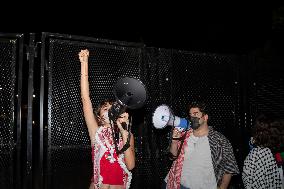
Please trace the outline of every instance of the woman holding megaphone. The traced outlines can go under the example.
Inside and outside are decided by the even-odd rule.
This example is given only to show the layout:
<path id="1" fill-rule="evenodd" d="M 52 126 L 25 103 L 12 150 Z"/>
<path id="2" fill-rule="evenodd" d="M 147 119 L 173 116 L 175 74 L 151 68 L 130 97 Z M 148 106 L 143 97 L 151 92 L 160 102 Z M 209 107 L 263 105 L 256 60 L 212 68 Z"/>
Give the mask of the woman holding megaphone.
<path id="1" fill-rule="evenodd" d="M 132 175 L 130 171 L 134 168 L 135 164 L 134 139 L 133 135 L 127 127 L 129 127 L 129 115 L 125 112 L 118 116 L 115 123 L 112 123 L 108 113 L 113 105 L 113 101 L 108 100 L 101 102 L 94 114 L 94 112 L 90 97 L 88 75 L 88 65 L 89 51 L 87 49 L 79 51 L 79 59 L 81 63 L 81 98 L 83 106 L 83 110 L 85 121 L 87 126 L 92 147 L 93 171 L 93 176 L 90 189 L 120 189 L 129 188 L 130 186 Z M 114 139 L 113 130 L 113 124 L 117 126 L 119 137 Z M 117 148 L 124 150 L 118 153 Z M 116 146 L 116 142 L 118 143 L 118 147 Z"/>

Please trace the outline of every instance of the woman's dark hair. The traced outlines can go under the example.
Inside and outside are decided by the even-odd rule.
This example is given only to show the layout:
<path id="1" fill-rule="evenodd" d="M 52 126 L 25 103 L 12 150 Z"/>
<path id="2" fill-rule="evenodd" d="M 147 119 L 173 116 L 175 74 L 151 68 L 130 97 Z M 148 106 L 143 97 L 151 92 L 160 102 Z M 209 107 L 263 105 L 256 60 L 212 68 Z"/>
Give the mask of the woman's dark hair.
<path id="1" fill-rule="evenodd" d="M 279 148 L 281 149 L 279 150 L 283 152 L 284 148 L 284 127 L 283 123 L 284 125 L 283 119 L 277 119 L 271 122 L 271 127 L 273 131 L 277 134 L 277 144 L 278 142 L 277 148 Z M 278 150 L 280 149 L 276 149 Z"/>
<path id="2" fill-rule="evenodd" d="M 252 134 L 255 146 L 256 145 L 257 146 L 270 148 L 271 150 L 275 152 L 275 151 L 279 150 L 280 146 L 283 145 L 283 122 L 277 119 L 269 118 L 263 114 L 260 114 L 256 119 L 255 124 L 252 130 Z"/>
<path id="3" fill-rule="evenodd" d="M 102 107 L 108 103 L 111 105 L 115 102 L 113 99 L 106 99 L 102 101 L 101 101 L 98 105 L 95 111 L 96 116 L 100 116 L 99 113 L 100 115 L 100 111 Z"/>

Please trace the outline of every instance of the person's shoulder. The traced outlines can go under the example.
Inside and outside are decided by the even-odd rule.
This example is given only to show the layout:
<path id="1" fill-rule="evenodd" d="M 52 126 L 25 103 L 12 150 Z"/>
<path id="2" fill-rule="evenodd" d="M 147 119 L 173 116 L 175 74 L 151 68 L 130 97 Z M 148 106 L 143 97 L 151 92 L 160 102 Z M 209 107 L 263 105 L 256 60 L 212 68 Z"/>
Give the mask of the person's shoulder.
<path id="1" fill-rule="evenodd" d="M 221 139 L 223 139 L 227 140 L 227 138 L 220 132 L 216 130 L 211 126 L 209 126 L 209 135 L 211 135 L 217 137 Z"/>
<path id="2" fill-rule="evenodd" d="M 271 150 L 269 148 L 265 147 L 254 147 L 251 151 L 250 153 L 259 154 L 272 154 Z"/>
<path id="3" fill-rule="evenodd" d="M 270 149 L 265 147 L 255 147 L 249 152 L 248 157 L 248 159 L 251 159 L 255 161 L 261 161 L 265 160 L 266 161 L 268 159 L 273 159 L 273 155 Z"/>
<path id="4" fill-rule="evenodd" d="M 211 138 L 209 139 L 216 142 L 217 143 L 222 145 L 223 146 L 231 145 L 231 143 L 227 137 L 225 135 L 218 131 L 213 129 L 213 127 L 209 127 L 209 136 L 207 137 Z"/>

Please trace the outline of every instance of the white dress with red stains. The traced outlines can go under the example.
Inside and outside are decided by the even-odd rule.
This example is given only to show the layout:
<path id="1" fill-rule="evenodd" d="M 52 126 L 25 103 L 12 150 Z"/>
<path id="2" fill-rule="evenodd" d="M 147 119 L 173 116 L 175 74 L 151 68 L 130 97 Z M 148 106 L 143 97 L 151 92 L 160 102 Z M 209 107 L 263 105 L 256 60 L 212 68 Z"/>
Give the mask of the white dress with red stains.
<path id="1" fill-rule="evenodd" d="M 95 137 L 94 144 L 92 147 L 93 171 L 93 180 L 95 188 L 99 188 L 102 184 L 119 185 L 123 185 L 123 188 L 128 189 L 130 186 L 132 177 L 132 173 L 128 170 L 125 164 L 124 157 L 124 153 L 117 155 L 113 141 L 112 132 L 111 128 L 102 126 L 97 130 Z M 120 150 L 123 146 L 123 142 L 120 136 L 118 147 Z"/>

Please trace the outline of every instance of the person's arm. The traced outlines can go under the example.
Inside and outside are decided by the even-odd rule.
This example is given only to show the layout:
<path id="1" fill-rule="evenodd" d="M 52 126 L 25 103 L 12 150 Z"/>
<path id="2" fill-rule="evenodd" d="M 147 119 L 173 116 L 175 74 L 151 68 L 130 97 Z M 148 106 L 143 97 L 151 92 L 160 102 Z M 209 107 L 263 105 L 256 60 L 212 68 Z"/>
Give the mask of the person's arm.
<path id="1" fill-rule="evenodd" d="M 85 120 L 88 130 L 91 141 L 92 143 L 92 139 L 95 134 L 95 133 L 98 128 L 98 123 L 93 112 L 93 109 L 90 97 L 89 89 L 88 72 L 88 64 L 89 52 L 86 48 L 86 50 L 81 50 L 79 54 L 79 59 L 81 63 L 81 78 L 80 82 L 81 94 L 81 98 L 83 107 L 83 111 Z"/>
<path id="2" fill-rule="evenodd" d="M 178 152 L 178 145 L 180 141 L 181 140 L 175 140 L 175 138 L 180 138 L 181 136 L 181 132 L 179 130 L 175 129 L 174 128 L 172 136 L 172 140 L 170 148 L 170 151 L 173 156 L 176 157 Z"/>
<path id="3" fill-rule="evenodd" d="M 232 176 L 240 173 L 239 172 L 239 171 L 235 156 L 234 155 L 233 147 L 232 146 L 229 140 L 223 136 L 223 140 L 219 140 L 223 142 L 221 142 L 223 153 L 222 161 L 223 161 L 224 174 L 222 178 L 221 179 L 220 186 L 219 184 L 220 189 L 227 189 L 230 183 L 231 179 Z"/>
<path id="4" fill-rule="evenodd" d="M 121 115 L 120 116 L 117 120 L 117 124 L 119 129 L 122 136 L 123 141 L 123 145 L 125 145 L 127 141 L 129 133 L 130 135 L 130 140 L 129 144 L 130 144 L 129 148 L 128 148 L 124 151 L 125 163 L 128 170 L 132 170 L 135 166 L 135 153 L 134 142 L 134 138 L 133 134 L 122 128 L 122 127 L 121 123 L 125 122 L 128 126 L 129 124 L 129 118 L 128 120 L 129 114 L 125 112 Z"/>
<path id="5" fill-rule="evenodd" d="M 178 146 L 179 140 L 172 140 L 170 148 L 170 151 L 173 156 L 177 156 L 178 150 Z"/>
<path id="6" fill-rule="evenodd" d="M 218 189 L 227 189 L 229 185 L 232 175 L 232 174 L 225 173 L 222 178 L 222 180 L 220 186 L 219 185 Z"/>
<path id="7" fill-rule="evenodd" d="M 128 136 L 128 134 L 130 134 L 130 147 L 125 151 L 124 152 L 125 159 L 125 163 L 127 167 L 128 170 L 132 170 L 135 166 L 135 156 L 134 141 L 134 137 L 132 133 L 127 133 L 129 132 L 127 131 L 123 134 L 123 138 L 124 144 L 126 143 Z"/>

